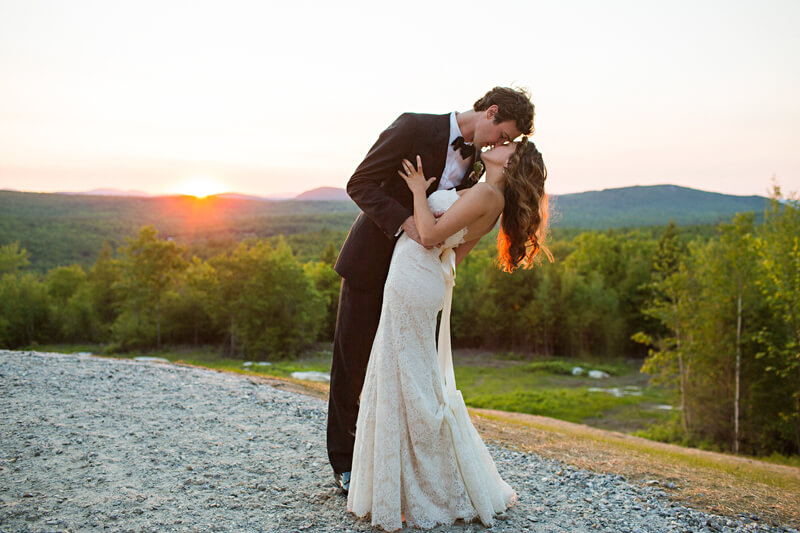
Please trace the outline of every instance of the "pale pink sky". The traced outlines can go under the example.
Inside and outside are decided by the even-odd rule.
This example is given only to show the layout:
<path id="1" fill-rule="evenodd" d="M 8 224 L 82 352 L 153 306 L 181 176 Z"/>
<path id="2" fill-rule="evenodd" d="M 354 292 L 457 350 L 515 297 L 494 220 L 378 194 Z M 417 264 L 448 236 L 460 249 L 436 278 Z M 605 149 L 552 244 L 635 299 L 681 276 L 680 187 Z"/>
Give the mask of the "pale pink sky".
<path id="1" fill-rule="evenodd" d="M 623 186 L 669 183 L 734 194 L 765 194 L 773 174 L 785 190 L 800 191 L 800 31 L 800 3 L 793 1 L 581 1 L 559 2 L 528 1 L 440 3 L 414 0 L 385 7 L 379 2 L 342 2 L 180 1 L 0 1 L 0 187 L 34 191 L 77 191 L 105 187 L 161 193 L 179 192 L 185 182 L 203 177 L 222 189 L 260 195 L 301 191 L 320 186 L 342 186 L 382 129 L 403 111 L 443 112 L 468 109 L 474 100 L 494 85 L 519 84 L 531 88 L 537 111 L 535 141 L 542 151 L 549 170 L 549 192 L 564 193 Z"/>

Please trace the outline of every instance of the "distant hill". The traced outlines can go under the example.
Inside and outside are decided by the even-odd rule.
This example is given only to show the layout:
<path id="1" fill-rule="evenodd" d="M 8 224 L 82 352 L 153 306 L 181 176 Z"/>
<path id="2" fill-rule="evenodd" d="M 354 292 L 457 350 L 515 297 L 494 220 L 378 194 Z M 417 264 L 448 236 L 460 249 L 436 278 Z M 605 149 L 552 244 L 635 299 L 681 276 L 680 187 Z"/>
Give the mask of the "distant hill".
<path id="1" fill-rule="evenodd" d="M 209 194 L 208 198 L 232 199 L 245 200 L 265 200 L 266 198 L 260 196 L 250 195 L 239 193 L 229 192 L 227 193 L 221 193 L 210 195 Z"/>
<path id="2" fill-rule="evenodd" d="M 741 212 L 755 212 L 758 221 L 761 217 L 769 199 L 758 196 L 734 196 L 672 185 L 637 186 L 554 196 L 551 203 L 553 227 L 597 229 L 659 225 L 667 225 L 671 219 L 680 225 L 714 224 L 729 219 L 735 214 Z"/>
<path id="3" fill-rule="evenodd" d="M 114 247 L 122 245 L 144 225 L 155 225 L 161 236 L 192 246 L 224 248 L 244 239 L 270 237 L 282 234 L 297 240 L 319 239 L 313 233 L 327 232 L 326 243 L 330 240 L 340 244 L 359 210 L 342 189 L 322 188 L 303 193 L 293 200 L 276 200 L 230 193 L 199 199 L 189 196 L 164 196 L 148 197 L 88 194 L 58 194 L 0 191 L 0 245 L 17 241 L 31 253 L 32 268 L 39 270 L 75 262 L 88 266 L 93 264 L 105 238 Z M 557 196 L 552 199 L 552 226 L 557 229 L 600 229 L 666 225 L 671 219 L 680 225 L 714 224 L 731 218 L 735 213 L 753 211 L 760 221 L 767 202 L 766 198 L 755 196 L 733 196 L 668 185 L 610 189 Z"/>
<path id="4" fill-rule="evenodd" d="M 209 196 L 228 199 L 267 200 L 284 200 L 293 199 L 329 201 L 350 200 L 345 190 L 333 187 L 323 187 L 303 192 L 298 195 L 290 192 L 269 194 L 264 196 L 233 192 L 217 193 Z M 98 188 L 87 191 L 61 191 L 51 194 L 129 197 L 152 197 L 159 196 L 147 192 L 136 190 L 123 190 L 112 188 Z M 0 191 L 21 192 L 16 189 L 0 189 Z M 168 196 L 184 196 L 176 193 Z"/>
<path id="5" fill-rule="evenodd" d="M 295 199 L 297 200 L 320 201 L 350 201 L 350 198 L 345 190 L 341 188 L 329 187 L 322 187 L 314 189 L 299 194 Z"/>
<path id="6" fill-rule="evenodd" d="M 54 193 L 57 194 L 80 195 L 109 196 L 138 197 L 148 197 L 152 196 L 151 194 L 143 191 L 133 190 L 122 190 L 111 188 L 98 188 L 89 191 L 77 192 L 68 192 Z"/>

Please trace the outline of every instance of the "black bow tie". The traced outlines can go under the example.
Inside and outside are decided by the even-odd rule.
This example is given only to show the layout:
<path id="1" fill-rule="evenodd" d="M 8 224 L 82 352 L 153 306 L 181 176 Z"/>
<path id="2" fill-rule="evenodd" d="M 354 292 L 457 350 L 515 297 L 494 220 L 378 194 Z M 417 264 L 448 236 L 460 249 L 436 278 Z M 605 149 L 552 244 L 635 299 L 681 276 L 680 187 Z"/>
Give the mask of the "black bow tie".
<path id="1" fill-rule="evenodd" d="M 471 144 L 467 144 L 464 140 L 462 136 L 458 136 L 451 144 L 454 150 L 459 150 L 462 158 L 467 159 L 475 155 L 475 147 Z"/>

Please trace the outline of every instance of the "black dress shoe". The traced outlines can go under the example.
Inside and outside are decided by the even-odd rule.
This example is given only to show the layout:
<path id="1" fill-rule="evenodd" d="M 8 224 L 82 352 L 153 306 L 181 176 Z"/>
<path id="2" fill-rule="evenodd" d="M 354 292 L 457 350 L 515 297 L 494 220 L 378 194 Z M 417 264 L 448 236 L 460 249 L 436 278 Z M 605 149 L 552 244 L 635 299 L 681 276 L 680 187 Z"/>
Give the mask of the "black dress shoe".
<path id="1" fill-rule="evenodd" d="M 334 477 L 337 485 L 343 493 L 343 494 L 347 495 L 349 491 L 351 472 L 350 471 L 342 473 L 334 473 Z"/>

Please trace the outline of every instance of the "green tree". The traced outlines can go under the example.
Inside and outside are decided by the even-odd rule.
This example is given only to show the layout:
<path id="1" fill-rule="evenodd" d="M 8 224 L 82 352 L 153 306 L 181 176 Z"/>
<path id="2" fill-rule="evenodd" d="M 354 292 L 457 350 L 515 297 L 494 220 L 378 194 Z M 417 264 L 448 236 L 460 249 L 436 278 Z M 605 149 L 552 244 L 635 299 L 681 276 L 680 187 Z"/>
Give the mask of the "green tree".
<path id="1" fill-rule="evenodd" d="M 30 254 L 24 249 L 20 248 L 19 242 L 12 242 L 12 243 L 0 246 L 0 274 L 9 273 L 15 273 L 25 268 L 30 264 L 29 260 Z"/>
<path id="2" fill-rule="evenodd" d="M 564 325 L 568 333 L 568 354 L 575 356 L 583 356 L 601 353 L 605 355 L 613 355 L 619 346 L 623 325 L 620 315 L 618 298 L 616 292 L 605 284 L 601 274 L 595 271 L 584 275 L 566 267 L 562 276 L 561 297 L 565 310 L 566 321 Z"/>
<path id="3" fill-rule="evenodd" d="M 482 319 L 478 319 L 479 313 L 483 307 L 488 306 L 494 307 L 494 303 L 491 299 L 486 297 L 491 292 L 486 275 L 497 268 L 493 265 L 494 251 L 490 249 L 480 249 L 475 247 L 457 267 L 451 314 L 451 332 L 454 344 L 463 347 L 480 345 L 489 335 L 489 325 L 483 323 Z M 484 317 L 491 316 L 491 311 L 484 311 L 479 314 Z"/>
<path id="4" fill-rule="evenodd" d="M 679 241 L 677 227 L 672 220 L 664 231 L 658 243 L 653 265 L 654 273 L 654 282 L 650 285 L 653 295 L 652 300 L 641 312 L 659 322 L 665 329 L 667 333 L 655 339 L 644 332 L 638 332 L 633 338 L 652 347 L 641 371 L 655 376 L 655 382 L 665 384 L 678 383 L 682 431 L 688 435 L 692 419 L 687 400 L 691 365 L 690 353 L 684 345 L 686 341 L 682 326 L 695 312 L 696 302 L 694 284 L 695 278 L 693 270 L 681 262 L 687 250 Z"/>
<path id="5" fill-rule="evenodd" d="M 156 230 L 153 226 L 145 226 L 140 231 L 136 239 L 128 239 L 128 244 L 121 249 L 120 278 L 115 285 L 122 295 L 122 310 L 113 327 L 114 334 L 121 347 L 140 345 L 148 345 L 154 341 L 157 348 L 161 348 L 163 305 L 177 277 L 186 267 L 186 262 L 182 256 L 184 249 L 173 242 L 159 239 Z"/>
<path id="6" fill-rule="evenodd" d="M 267 241 L 259 241 L 249 246 L 242 244 L 229 255 L 212 258 L 211 263 L 216 272 L 216 282 L 207 303 L 207 309 L 219 327 L 226 329 L 230 339 L 230 354 L 242 353 L 247 356 L 262 355 L 269 358 L 291 357 L 315 341 L 326 313 L 325 302 L 292 254 L 291 250 L 284 240 L 279 240 L 275 248 Z"/>
<path id="7" fill-rule="evenodd" d="M 87 278 L 86 274 L 80 264 L 53 268 L 49 271 L 45 279 L 45 284 L 48 293 L 50 306 L 50 315 L 52 326 L 49 331 L 51 341 L 67 341 L 74 342 L 88 339 L 91 329 L 91 316 L 92 310 L 89 302 L 85 298 L 75 295 L 83 294 L 82 288 Z"/>
<path id="8" fill-rule="evenodd" d="M 32 274 L 28 273 L 4 273 L 0 279 L 0 345 L 9 348 L 14 348 L 48 341 L 46 328 L 49 322 L 48 296 L 45 285 Z"/>
<path id="9" fill-rule="evenodd" d="M 649 327 L 650 323 L 641 311 L 650 295 L 646 288 L 651 281 L 655 248 L 653 239 L 637 231 L 622 233 L 611 230 L 607 232 L 584 232 L 572 240 L 573 251 L 564 261 L 565 268 L 589 283 L 589 287 L 580 286 L 582 293 L 575 297 L 584 298 L 583 303 L 574 311 L 588 313 L 590 307 L 596 308 L 591 312 L 609 312 L 609 322 L 605 327 L 602 344 L 583 346 L 582 351 L 604 351 L 609 354 L 638 353 L 637 345 L 628 340 L 634 332 Z M 586 290 L 595 291 L 594 295 L 586 294 Z"/>
<path id="10" fill-rule="evenodd" d="M 92 339 L 103 342 L 111 339 L 111 328 L 118 316 L 121 307 L 119 285 L 121 273 L 121 268 L 119 260 L 113 258 L 112 249 L 108 241 L 104 241 L 103 247 L 87 275 L 86 293 L 85 297 L 90 301 L 94 316 Z"/>
<path id="11" fill-rule="evenodd" d="M 764 347 L 761 355 L 770 361 L 766 369 L 779 378 L 792 384 L 793 409 L 782 409 L 777 413 L 783 423 L 782 433 L 793 442 L 795 451 L 800 450 L 800 200 L 796 197 L 783 198 L 779 187 L 775 186 L 772 194 L 771 203 L 765 214 L 765 222 L 762 227 L 759 251 L 765 273 L 760 285 L 763 294 L 778 321 L 775 328 L 765 328 L 759 335 Z"/>
<path id="12" fill-rule="evenodd" d="M 211 318 L 207 311 L 207 301 L 213 286 L 215 271 L 209 263 L 195 256 L 181 275 L 176 278 L 175 287 L 168 302 L 167 314 L 173 341 L 187 342 L 197 346 L 201 341 L 209 341 L 215 338 L 215 334 Z"/>
<path id="13" fill-rule="evenodd" d="M 529 329 L 520 326 L 525 322 L 525 308 L 533 298 L 540 273 L 536 268 L 529 270 L 516 270 L 512 276 L 496 267 L 494 254 L 491 254 L 489 263 L 485 264 L 480 278 L 479 289 L 472 302 L 474 306 L 470 316 L 471 322 L 470 326 L 480 333 L 482 345 L 499 348 L 503 347 L 518 350 L 530 350 L 532 338 Z M 464 292 L 460 278 L 462 273 L 457 271 L 456 286 L 453 299 L 461 298 Z"/>
<path id="14" fill-rule="evenodd" d="M 325 310 L 325 314 L 322 325 L 320 328 L 320 340 L 328 341 L 332 341 L 334 334 L 337 314 L 339 294 L 341 282 L 341 278 L 333 269 L 332 264 L 324 261 L 316 262 L 308 262 L 303 265 L 304 272 L 323 301 L 323 306 Z"/>
<path id="15" fill-rule="evenodd" d="M 218 329 L 227 333 L 229 355 L 236 356 L 238 352 L 237 347 L 237 339 L 239 335 L 239 325 L 243 319 L 242 312 L 239 302 L 245 291 L 246 281 L 254 274 L 255 268 L 251 259 L 249 247 L 241 242 L 230 254 L 221 254 L 210 259 L 208 263 L 211 269 L 207 297 L 203 300 L 205 310 L 211 317 L 213 322 Z"/>
<path id="16" fill-rule="evenodd" d="M 786 339 L 787 321 L 761 293 L 770 285 L 766 262 L 759 256 L 769 247 L 759 235 L 770 230 L 756 230 L 753 214 L 739 214 L 730 223 L 719 225 L 717 239 L 692 242 L 674 270 L 675 262 L 659 257 L 653 299 L 645 312 L 661 322 L 667 333 L 654 339 L 642 333 L 637 337 L 653 347 L 643 367 L 657 381 L 676 384 L 680 393 L 682 438 L 691 444 L 707 443 L 738 452 L 760 453 L 788 449 L 777 433 L 795 430 L 790 423 L 778 424 L 781 412 L 785 423 L 794 416 L 784 382 L 788 377 L 780 371 L 770 377 L 765 371 L 768 367 L 758 357 L 759 350 L 770 363 L 781 361 L 780 341 Z M 660 250 L 674 254 L 678 247 L 661 246 Z"/>
<path id="17" fill-rule="evenodd" d="M 525 321 L 532 335 L 532 347 L 536 352 L 548 355 L 554 355 L 559 344 L 559 324 L 563 324 L 564 320 L 560 298 L 561 290 L 561 268 L 555 263 L 544 263 L 537 268 L 542 268 L 540 279 L 534 291 L 533 297 L 526 306 L 524 312 Z"/>
<path id="18" fill-rule="evenodd" d="M 678 271 L 682 258 L 686 252 L 686 247 L 681 243 L 677 226 L 672 219 L 667 226 L 658 242 L 654 263 L 654 271 L 663 279 Z"/>
<path id="19" fill-rule="evenodd" d="M 327 245 L 320 256 L 320 261 L 333 267 L 334 266 L 338 256 L 338 250 L 335 245 L 333 241 L 328 241 Z"/>
<path id="20" fill-rule="evenodd" d="M 751 301 L 755 299 L 755 294 L 746 300 L 746 296 L 754 294 L 757 264 L 754 218 L 752 213 L 736 215 L 731 224 L 725 224 L 720 227 L 722 234 L 720 240 L 721 261 L 725 270 L 715 279 L 723 285 L 722 295 L 727 295 L 727 299 L 733 296 L 736 302 L 736 332 L 734 346 L 735 357 L 734 386 L 734 420 L 733 451 L 738 454 L 740 450 L 741 439 L 740 422 L 741 418 L 742 368 L 744 321 L 745 314 L 751 306 Z"/>

